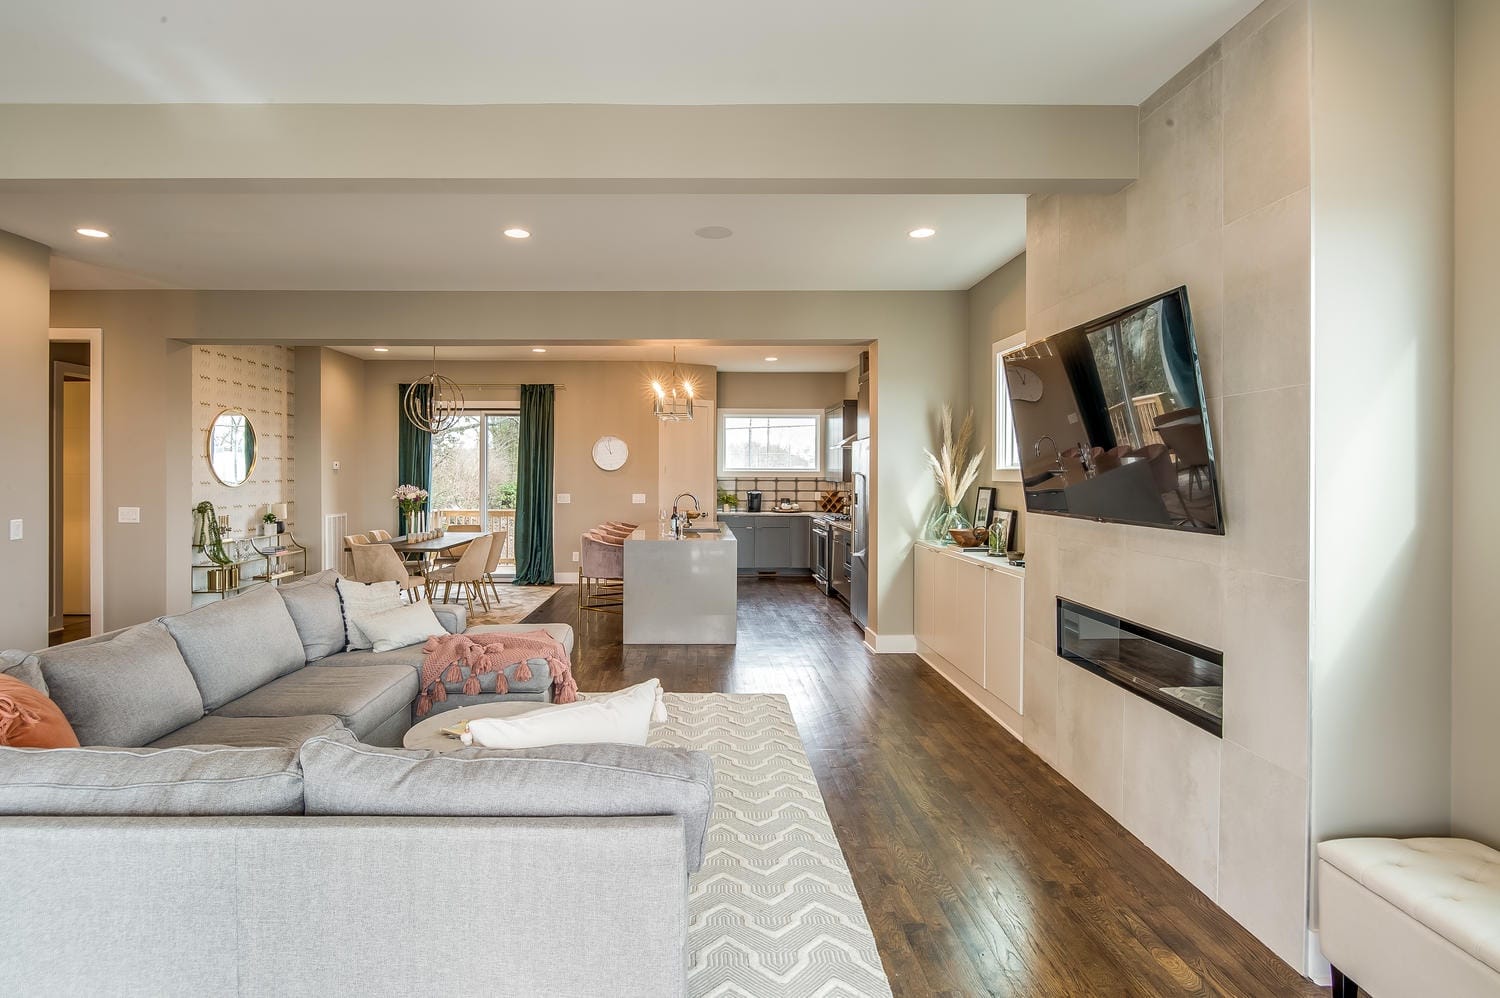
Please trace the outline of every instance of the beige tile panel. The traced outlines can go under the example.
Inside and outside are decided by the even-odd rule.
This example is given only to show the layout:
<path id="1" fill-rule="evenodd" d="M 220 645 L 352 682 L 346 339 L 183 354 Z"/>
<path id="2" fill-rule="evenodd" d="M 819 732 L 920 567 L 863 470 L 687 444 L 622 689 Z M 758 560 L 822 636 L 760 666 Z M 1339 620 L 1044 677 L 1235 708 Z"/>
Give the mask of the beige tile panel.
<path id="1" fill-rule="evenodd" d="M 1224 374 L 1223 343 L 1224 318 L 1222 230 L 1215 231 L 1193 242 L 1186 243 L 1164 253 L 1148 256 L 1134 262 L 1127 279 L 1127 296 L 1130 301 L 1139 301 L 1180 286 L 1186 286 L 1207 398 L 1216 398 L 1223 394 Z"/>
<path id="2" fill-rule="evenodd" d="M 1222 420 L 1229 445 L 1222 472 L 1228 562 L 1244 570 L 1306 580 L 1309 572 L 1309 447 L 1310 431 L 1309 388 L 1301 387 L 1225 397 Z"/>
<path id="3" fill-rule="evenodd" d="M 1221 120 L 1223 67 L 1216 62 L 1148 117 L 1140 125 L 1140 178 L 1125 191 L 1129 229 L 1129 251 L 1134 259 L 1144 259 L 1218 233 L 1223 221 Z"/>
<path id="4" fill-rule="evenodd" d="M 1229 741 L 1222 746 L 1221 783 L 1219 905 L 1294 968 L 1303 969 L 1306 925 L 1308 850 L 1308 782 L 1277 767 Z"/>
<path id="5" fill-rule="evenodd" d="M 1070 663 L 1058 660 L 1057 770 L 1092 800 L 1118 821 L 1122 818 L 1123 792 L 1122 740 L 1123 700 L 1130 695 L 1110 683 Z"/>
<path id="6" fill-rule="evenodd" d="M 1245 215 L 1223 228 L 1223 388 L 1228 395 L 1308 384 L 1310 380 L 1311 336 L 1311 235 L 1310 191 L 1306 188 Z"/>
<path id="7" fill-rule="evenodd" d="M 1309 583 L 1243 571 L 1231 571 L 1226 582 L 1224 633 L 1225 673 L 1225 737 L 1291 773 L 1306 777 L 1308 769 L 1308 713 Z"/>
<path id="8" fill-rule="evenodd" d="M 1222 54 L 1244 43 L 1262 29 L 1270 21 L 1285 10 L 1294 7 L 1299 8 L 1306 17 L 1308 9 L 1308 0 L 1265 0 L 1249 13 L 1220 39 L 1220 49 Z"/>
<path id="9" fill-rule="evenodd" d="M 1025 607 L 1024 628 L 1026 639 L 1049 649 L 1056 648 L 1055 598 L 1058 591 L 1058 562 L 1059 554 L 1056 534 L 1052 527 L 1057 518 L 1037 514 L 1028 517 L 1025 593 L 1024 599 Z"/>
<path id="10" fill-rule="evenodd" d="M 1217 566 L 1189 560 L 1135 552 L 1107 552 L 1059 543 L 1058 590 L 1064 597 L 1214 648 L 1222 648 L 1223 571 Z"/>
<path id="11" fill-rule="evenodd" d="M 1224 136 L 1223 141 L 1224 217 L 1227 223 L 1310 185 L 1311 159 L 1310 118 L 1310 19 L 1306 3 L 1294 3 L 1225 50 L 1222 63 L 1224 76 Z"/>
<path id="12" fill-rule="evenodd" d="M 1058 762 L 1058 673 L 1060 668 L 1072 668 L 1055 655 L 1052 647 L 1028 639 L 1024 645 L 1023 692 L 1023 741 L 1027 747 L 1050 765 L 1060 770 Z"/>
<path id="13" fill-rule="evenodd" d="M 1061 264 L 1055 277 L 1058 299 L 1065 300 L 1088 290 L 1101 282 L 1122 275 L 1126 269 L 1126 198 L 1119 193 L 1104 195 L 1058 195 L 1057 252 Z"/>
<path id="14" fill-rule="evenodd" d="M 1060 262 L 1057 250 L 1059 232 L 1058 221 L 1058 204 L 1060 195 L 1030 195 L 1027 204 L 1027 216 L 1026 303 L 1028 318 L 1057 304 L 1060 299 L 1057 289 L 1057 275 Z"/>
<path id="15" fill-rule="evenodd" d="M 1211 899 L 1217 894 L 1220 796 L 1220 739 L 1139 697 L 1126 695 L 1123 708 L 1124 825 Z"/>

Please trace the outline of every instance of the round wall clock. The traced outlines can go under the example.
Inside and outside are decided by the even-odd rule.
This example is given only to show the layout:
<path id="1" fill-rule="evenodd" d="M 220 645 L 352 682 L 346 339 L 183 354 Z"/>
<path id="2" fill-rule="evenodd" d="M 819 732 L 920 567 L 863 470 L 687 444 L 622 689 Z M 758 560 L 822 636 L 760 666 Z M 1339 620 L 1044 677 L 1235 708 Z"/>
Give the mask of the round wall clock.
<path id="1" fill-rule="evenodd" d="M 595 464 L 601 469 L 607 471 L 614 471 L 623 467 L 628 458 L 628 448 L 625 442 L 616 436 L 606 435 L 600 437 L 593 446 L 592 455 Z"/>

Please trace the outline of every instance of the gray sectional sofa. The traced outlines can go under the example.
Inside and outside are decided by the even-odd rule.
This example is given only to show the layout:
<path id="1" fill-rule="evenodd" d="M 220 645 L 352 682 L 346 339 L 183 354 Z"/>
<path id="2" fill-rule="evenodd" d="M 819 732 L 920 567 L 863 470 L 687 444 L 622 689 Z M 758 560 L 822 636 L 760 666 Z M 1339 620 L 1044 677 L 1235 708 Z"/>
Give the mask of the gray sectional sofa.
<path id="1" fill-rule="evenodd" d="M 421 646 L 381 653 L 344 651 L 342 614 L 331 573 L 293 586 L 255 589 L 228 601 L 29 655 L 8 653 L 0 668 L 48 692 L 71 720 L 84 748 L 44 750 L 0 748 L 0 979 L 26 993 L 237 995 L 476 993 L 499 995 L 678 995 L 685 992 L 686 877 L 701 864 L 713 788 L 711 762 L 703 753 L 614 745 L 561 746 L 515 753 L 472 749 L 443 754 L 398 749 L 417 695 Z M 529 683 L 512 682 L 512 698 L 549 699 L 547 672 L 541 668 Z M 450 632 L 465 628 L 462 609 L 434 607 Z"/>

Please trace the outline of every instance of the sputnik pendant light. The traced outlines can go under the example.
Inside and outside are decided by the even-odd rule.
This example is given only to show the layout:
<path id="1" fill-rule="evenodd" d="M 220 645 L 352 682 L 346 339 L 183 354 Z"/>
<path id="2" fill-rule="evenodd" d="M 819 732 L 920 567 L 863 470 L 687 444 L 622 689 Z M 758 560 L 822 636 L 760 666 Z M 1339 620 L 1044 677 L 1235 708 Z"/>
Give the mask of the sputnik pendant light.
<path id="1" fill-rule="evenodd" d="M 433 373 L 411 383 L 403 399 L 403 408 L 409 420 L 419 429 L 435 434 L 452 428 L 464 410 L 465 402 L 462 392 L 458 385 L 450 379 L 439 374 L 437 370 L 436 347 L 433 346 Z M 427 386 L 429 391 L 422 391 L 423 386 Z"/>
<path id="2" fill-rule="evenodd" d="M 691 381 L 683 377 L 677 362 L 676 348 L 674 346 L 671 372 L 666 386 L 659 380 L 652 380 L 651 385 L 654 394 L 653 407 L 654 414 L 660 421 L 668 422 L 691 421 L 694 417 L 694 391 Z"/>

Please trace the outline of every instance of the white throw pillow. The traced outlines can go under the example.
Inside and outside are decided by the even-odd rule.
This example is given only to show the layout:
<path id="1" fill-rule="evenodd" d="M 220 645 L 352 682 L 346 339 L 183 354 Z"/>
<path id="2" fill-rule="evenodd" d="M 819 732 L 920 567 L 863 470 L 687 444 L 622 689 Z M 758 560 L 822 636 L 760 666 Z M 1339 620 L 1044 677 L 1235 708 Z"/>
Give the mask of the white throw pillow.
<path id="1" fill-rule="evenodd" d="M 343 610 L 348 638 L 348 650 L 370 650 L 374 643 L 363 630 L 362 621 L 369 617 L 401 606 L 399 584 L 393 581 L 364 584 L 341 578 L 336 582 Z"/>
<path id="2" fill-rule="evenodd" d="M 661 688 L 658 680 L 653 679 L 614 693 L 590 695 L 588 699 L 569 704 L 551 705 L 511 718 L 477 718 L 468 722 L 468 732 L 474 746 L 499 749 L 520 749 L 566 744 L 615 743 L 645 745 L 650 723 L 655 716 L 665 721 L 664 707 L 659 711 Z"/>
<path id="3" fill-rule="evenodd" d="M 361 617 L 360 626 L 367 638 L 371 641 L 374 652 L 385 652 L 424 642 L 432 635 L 447 633 L 427 602 L 416 602 Z"/>

